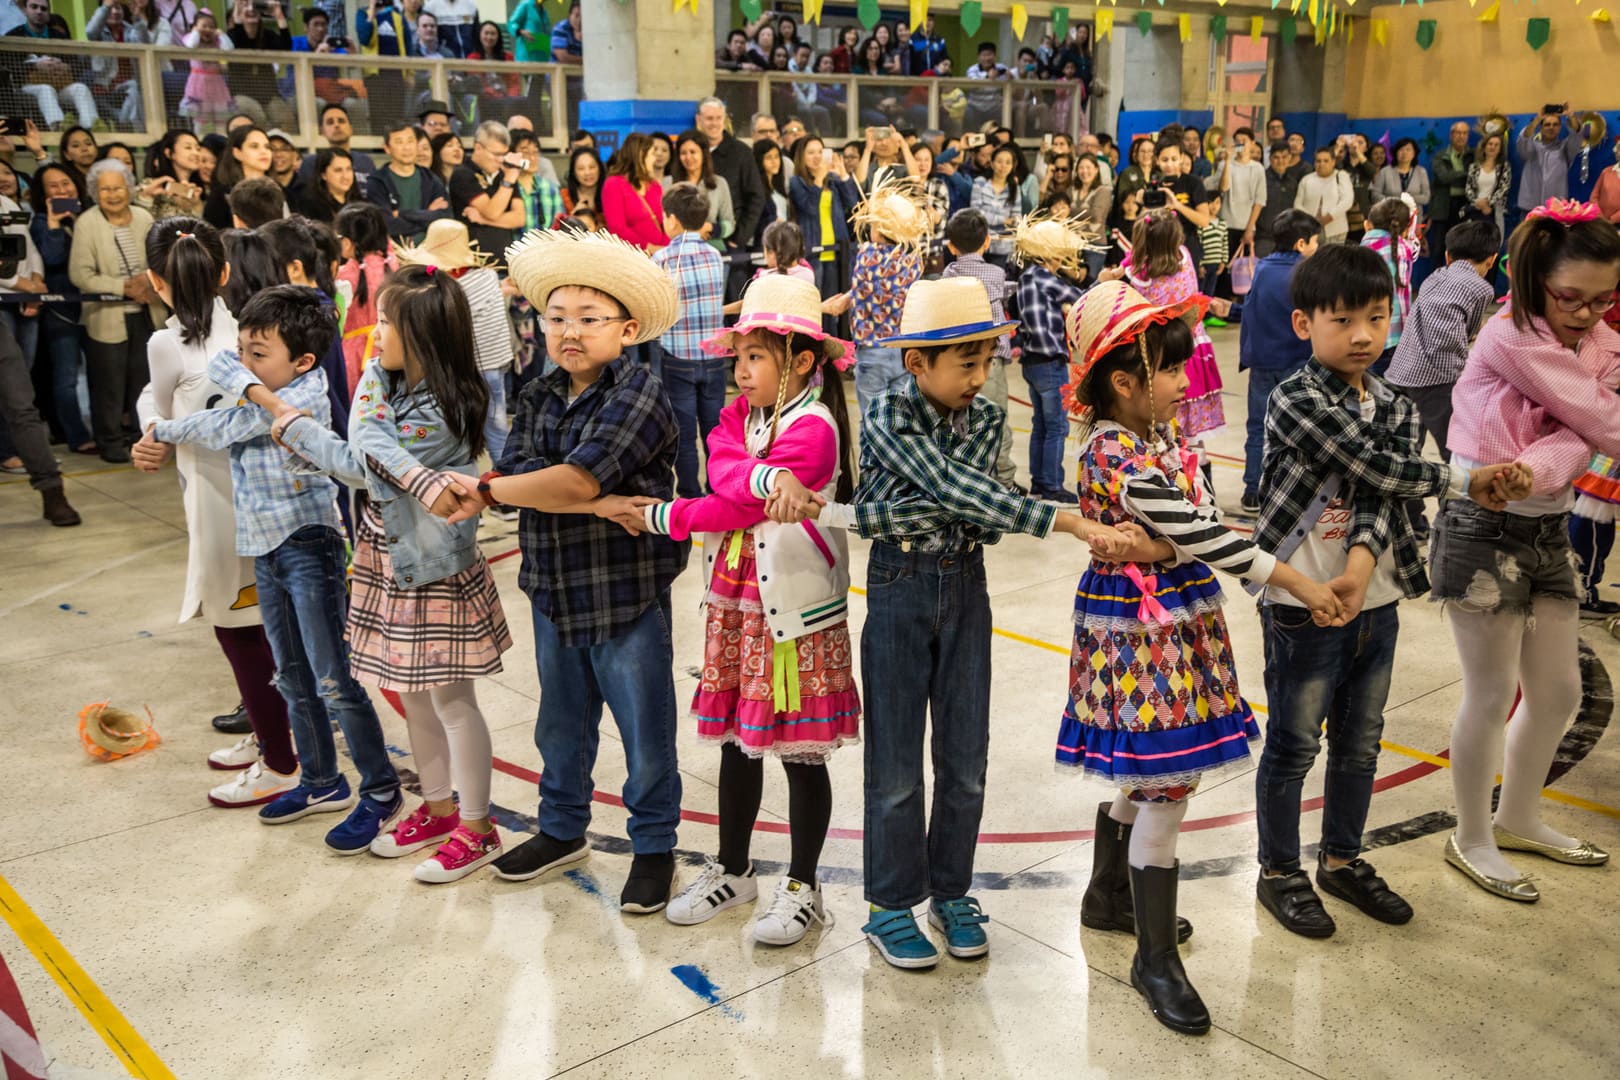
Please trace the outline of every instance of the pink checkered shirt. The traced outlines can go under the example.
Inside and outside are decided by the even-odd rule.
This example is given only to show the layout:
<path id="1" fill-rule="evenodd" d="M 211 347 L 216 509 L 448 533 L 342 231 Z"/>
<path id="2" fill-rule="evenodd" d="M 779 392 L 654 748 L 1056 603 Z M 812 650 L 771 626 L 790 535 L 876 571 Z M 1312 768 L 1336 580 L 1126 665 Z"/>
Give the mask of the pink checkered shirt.
<path id="1" fill-rule="evenodd" d="M 1533 467 L 1535 496 L 1560 493 L 1585 472 L 1594 452 L 1613 456 L 1620 452 L 1620 406 L 1613 391 L 1620 386 L 1620 335 L 1602 322 L 1586 335 L 1575 352 L 1559 344 L 1543 320 L 1534 318 L 1529 329 L 1519 330 L 1506 309 L 1486 322 L 1453 393 L 1453 417 L 1447 443 L 1452 453 L 1482 464 L 1518 461 Z"/>

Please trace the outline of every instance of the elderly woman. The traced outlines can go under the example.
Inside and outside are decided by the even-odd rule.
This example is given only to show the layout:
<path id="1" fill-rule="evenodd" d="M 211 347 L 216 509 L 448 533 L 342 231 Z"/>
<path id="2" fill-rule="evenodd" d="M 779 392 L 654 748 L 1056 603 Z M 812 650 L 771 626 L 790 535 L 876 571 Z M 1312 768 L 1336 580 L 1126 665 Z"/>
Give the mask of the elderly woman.
<path id="1" fill-rule="evenodd" d="M 87 333 L 86 352 L 90 392 L 92 430 L 104 460 L 115 463 L 129 462 L 131 438 L 137 437 L 136 402 L 148 379 L 146 345 L 153 328 L 167 317 L 146 276 L 145 239 L 154 221 L 148 211 L 133 204 L 136 182 L 126 166 L 113 158 L 92 164 L 87 177 L 88 195 L 97 205 L 78 216 L 69 257 L 69 275 L 73 285 L 84 293 L 121 295 L 127 300 L 83 303 L 81 319 Z"/>

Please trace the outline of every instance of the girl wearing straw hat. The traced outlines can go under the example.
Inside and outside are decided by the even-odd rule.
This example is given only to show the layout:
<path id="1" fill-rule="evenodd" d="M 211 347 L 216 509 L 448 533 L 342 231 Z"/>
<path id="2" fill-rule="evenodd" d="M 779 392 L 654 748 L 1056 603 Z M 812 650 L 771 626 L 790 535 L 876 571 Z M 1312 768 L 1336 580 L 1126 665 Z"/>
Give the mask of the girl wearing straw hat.
<path id="1" fill-rule="evenodd" d="M 721 744 L 718 857 L 709 857 L 701 874 L 665 909 L 669 922 L 692 926 L 759 895 L 748 846 L 760 807 L 764 755 L 782 761 L 790 791 L 791 863 L 752 931 L 756 942 L 793 945 L 816 923 L 831 925 L 815 872 L 832 810 L 826 760 L 839 745 L 857 740 L 860 704 L 851 670 L 852 650 L 847 626 L 848 556 L 845 532 L 812 523 L 781 524 L 767 519 L 766 505 L 784 475 L 831 500 L 849 501 L 853 492 L 851 440 L 840 369 L 851 347 L 822 331 L 820 296 L 813 284 L 783 273 L 756 278 L 744 295 L 741 318 L 703 343 L 712 356 L 734 356 L 739 395 L 724 411 L 708 445 L 709 497 L 648 505 L 626 524 L 682 540 L 702 532 L 708 577 L 704 666 L 692 706 L 701 738 Z"/>
<path id="2" fill-rule="evenodd" d="M 1269 582 L 1295 595 L 1324 623 L 1342 613 L 1335 594 L 1224 527 L 1195 460 L 1170 425 L 1189 387 L 1184 367 L 1194 352 L 1193 326 L 1204 312 L 1205 297 L 1156 306 L 1123 282 L 1108 281 L 1086 293 L 1068 316 L 1072 400 L 1089 430 L 1080 458 L 1080 511 L 1112 527 L 1140 523 L 1159 536 L 1119 559 L 1096 552 L 1076 591 L 1069 699 L 1057 739 L 1057 762 L 1119 786 L 1114 803 L 1099 805 L 1092 877 L 1082 904 L 1082 923 L 1091 928 L 1134 931 L 1139 943 L 1130 978 L 1163 1024 L 1190 1035 L 1208 1031 L 1210 1016 L 1182 968 L 1177 946 L 1192 930 L 1176 916 L 1176 835 L 1190 796 L 1206 773 L 1248 765 L 1248 741 L 1260 737 L 1253 713 L 1238 691 L 1234 662 L 1212 565 L 1248 580 Z"/>

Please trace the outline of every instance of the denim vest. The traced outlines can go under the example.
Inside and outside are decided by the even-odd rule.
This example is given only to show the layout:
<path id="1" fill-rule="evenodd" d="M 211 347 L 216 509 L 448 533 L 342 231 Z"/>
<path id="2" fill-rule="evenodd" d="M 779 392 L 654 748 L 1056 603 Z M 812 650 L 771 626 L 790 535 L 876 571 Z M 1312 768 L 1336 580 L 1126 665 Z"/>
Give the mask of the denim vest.
<path id="1" fill-rule="evenodd" d="M 324 471 L 353 487 L 363 483 L 382 520 L 396 584 L 406 590 L 447 578 L 472 566 L 477 554 L 477 518 L 451 525 L 430 513 L 420 502 L 387 477 L 401 478 L 415 466 L 476 476 L 475 465 L 467 446 L 456 439 L 445 422 L 439 405 L 425 384 L 409 391 L 401 384 L 390 394 L 391 375 L 375 360 L 365 369 L 353 395 L 347 443 L 313 424 L 296 423 L 286 430 L 285 441 Z M 371 468 L 374 461 L 384 472 Z"/>

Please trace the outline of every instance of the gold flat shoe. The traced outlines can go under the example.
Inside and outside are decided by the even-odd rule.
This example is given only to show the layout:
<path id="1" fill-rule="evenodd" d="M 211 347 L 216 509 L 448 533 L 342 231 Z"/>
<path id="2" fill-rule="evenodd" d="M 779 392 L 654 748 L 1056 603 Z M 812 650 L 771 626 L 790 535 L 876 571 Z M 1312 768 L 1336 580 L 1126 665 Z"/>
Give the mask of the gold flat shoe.
<path id="1" fill-rule="evenodd" d="M 1513 879 L 1502 879 L 1490 877 L 1479 870 L 1463 855 L 1457 845 L 1454 834 L 1447 840 L 1444 851 L 1445 860 L 1486 891 L 1502 898 L 1528 903 L 1540 900 L 1540 893 L 1528 875 Z"/>
<path id="2" fill-rule="evenodd" d="M 1533 853 L 1561 863 L 1585 866 L 1599 866 L 1608 862 L 1609 854 L 1588 841 L 1582 841 L 1575 847 L 1558 847 L 1538 842 L 1510 832 L 1499 826 L 1493 826 L 1494 838 L 1499 849 Z"/>

